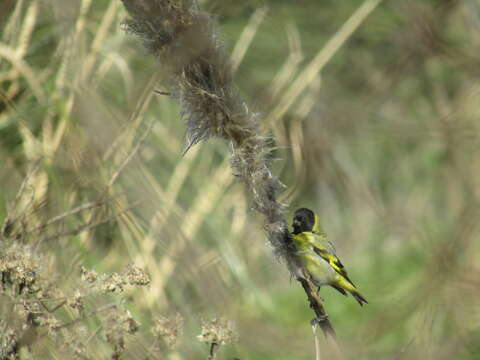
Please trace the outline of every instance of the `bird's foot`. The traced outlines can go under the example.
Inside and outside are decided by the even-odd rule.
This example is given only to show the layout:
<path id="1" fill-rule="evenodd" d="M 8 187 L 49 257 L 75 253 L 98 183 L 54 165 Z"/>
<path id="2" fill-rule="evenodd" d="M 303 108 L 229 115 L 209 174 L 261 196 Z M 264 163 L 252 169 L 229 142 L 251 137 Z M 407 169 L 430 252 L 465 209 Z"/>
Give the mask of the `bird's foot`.
<path id="1" fill-rule="evenodd" d="M 328 320 L 328 315 L 324 315 L 320 317 L 317 317 L 311 320 L 311 325 L 312 327 L 316 327 L 322 323 L 323 322 Z"/>
<path id="2" fill-rule="evenodd" d="M 321 297 L 319 293 L 321 288 L 320 285 L 317 289 L 317 295 L 321 302 L 324 302 L 325 301 L 323 297 Z"/>

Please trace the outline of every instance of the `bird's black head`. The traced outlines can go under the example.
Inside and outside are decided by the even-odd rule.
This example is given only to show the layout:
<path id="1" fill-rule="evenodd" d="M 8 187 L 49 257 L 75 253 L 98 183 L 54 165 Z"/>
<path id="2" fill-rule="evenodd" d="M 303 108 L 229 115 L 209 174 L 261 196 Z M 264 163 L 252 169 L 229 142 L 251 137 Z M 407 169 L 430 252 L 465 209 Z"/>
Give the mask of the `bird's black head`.
<path id="1" fill-rule="evenodd" d="M 301 208 L 296 210 L 293 218 L 293 225 L 292 223 L 293 230 L 293 234 L 299 234 L 303 232 L 311 232 L 313 229 L 315 221 L 315 217 L 314 212 L 309 209 L 305 208 Z"/>

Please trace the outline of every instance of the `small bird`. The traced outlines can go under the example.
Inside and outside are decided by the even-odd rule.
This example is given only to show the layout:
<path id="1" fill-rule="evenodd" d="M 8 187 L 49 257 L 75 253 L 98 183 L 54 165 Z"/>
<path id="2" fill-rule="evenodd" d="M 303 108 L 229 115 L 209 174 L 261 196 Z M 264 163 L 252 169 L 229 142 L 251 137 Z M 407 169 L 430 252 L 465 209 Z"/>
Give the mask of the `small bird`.
<path id="1" fill-rule="evenodd" d="M 295 211 L 293 219 L 293 238 L 297 249 L 297 253 L 305 269 L 309 272 L 313 281 L 319 288 L 324 285 L 330 285 L 341 293 L 347 297 L 347 291 L 354 297 L 361 306 L 368 301 L 357 291 L 357 289 L 348 276 L 344 266 L 336 255 L 334 246 L 328 239 L 320 225 L 318 216 L 312 211 L 306 208 L 301 208 Z"/>

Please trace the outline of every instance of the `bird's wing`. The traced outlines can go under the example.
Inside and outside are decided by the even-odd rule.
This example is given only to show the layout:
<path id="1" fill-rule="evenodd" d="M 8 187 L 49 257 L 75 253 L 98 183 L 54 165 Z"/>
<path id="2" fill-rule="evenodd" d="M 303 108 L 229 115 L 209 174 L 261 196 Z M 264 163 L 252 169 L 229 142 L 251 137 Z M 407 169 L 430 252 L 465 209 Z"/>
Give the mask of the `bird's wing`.
<path id="1" fill-rule="evenodd" d="M 313 235 L 311 244 L 314 252 L 326 261 L 334 268 L 336 272 L 342 276 L 349 282 L 354 286 L 353 282 L 349 278 L 347 272 L 344 266 L 336 255 L 334 245 L 324 236 Z"/>

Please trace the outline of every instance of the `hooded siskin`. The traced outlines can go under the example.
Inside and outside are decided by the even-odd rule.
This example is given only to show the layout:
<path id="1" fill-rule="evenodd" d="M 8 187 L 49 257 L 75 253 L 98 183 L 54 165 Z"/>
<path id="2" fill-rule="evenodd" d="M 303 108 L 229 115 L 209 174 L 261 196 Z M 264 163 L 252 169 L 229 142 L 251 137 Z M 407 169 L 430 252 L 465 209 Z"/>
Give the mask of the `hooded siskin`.
<path id="1" fill-rule="evenodd" d="M 344 266 L 336 255 L 334 246 L 327 238 L 320 225 L 318 216 L 312 211 L 306 208 L 301 208 L 296 211 L 293 218 L 293 238 L 297 249 L 297 253 L 304 267 L 310 274 L 315 284 L 320 287 L 326 285 L 330 285 L 341 293 L 346 296 L 348 292 L 354 297 L 361 306 L 368 301 L 357 291 L 355 286 L 348 276 Z"/>

